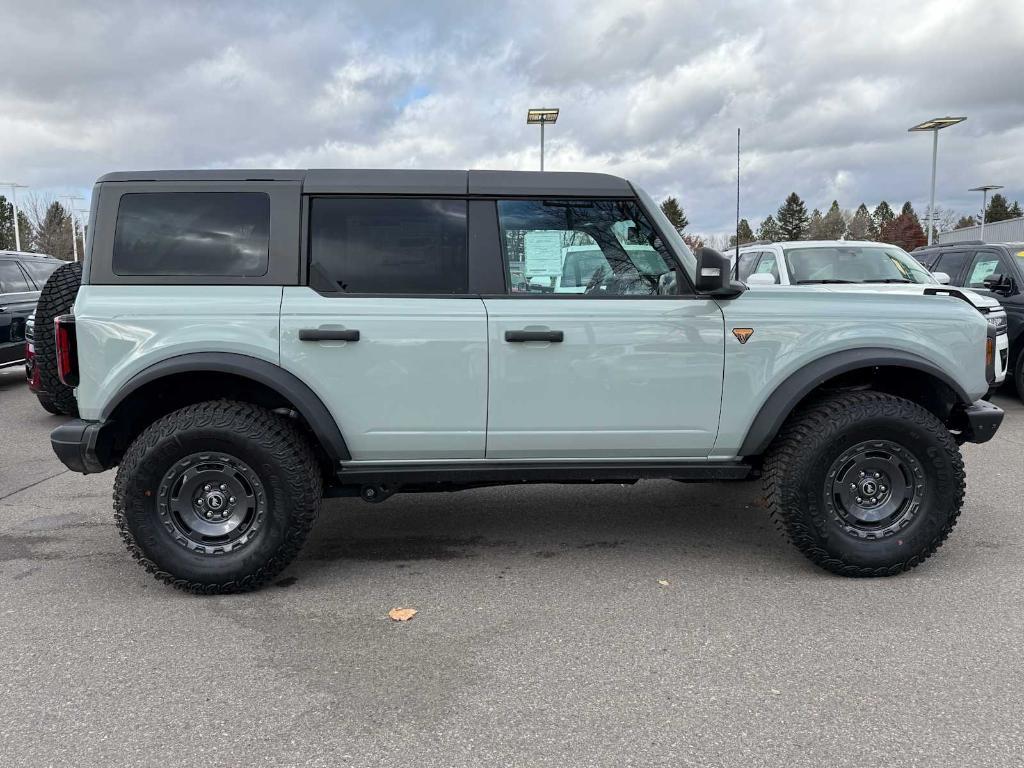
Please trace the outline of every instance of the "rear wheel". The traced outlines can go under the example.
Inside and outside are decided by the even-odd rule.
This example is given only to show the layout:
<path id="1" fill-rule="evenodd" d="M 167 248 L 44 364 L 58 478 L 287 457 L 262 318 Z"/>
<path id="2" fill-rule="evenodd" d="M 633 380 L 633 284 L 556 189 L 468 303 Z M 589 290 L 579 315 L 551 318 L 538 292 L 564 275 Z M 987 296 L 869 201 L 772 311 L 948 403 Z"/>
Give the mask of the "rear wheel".
<path id="1" fill-rule="evenodd" d="M 227 593 L 257 589 L 284 569 L 297 555 L 317 516 L 322 492 L 319 465 L 305 437 L 286 418 L 246 403 L 219 401 L 193 405 L 167 415 L 148 427 L 130 446 L 119 467 L 114 487 L 115 520 L 131 554 L 156 578 L 184 590 L 205 593 Z"/>
<path id="2" fill-rule="evenodd" d="M 37 398 L 42 408 L 49 413 L 55 415 L 62 415 L 62 411 L 58 408 L 49 395 L 39 392 L 41 393 L 37 393 Z"/>
<path id="3" fill-rule="evenodd" d="M 823 568 L 847 576 L 886 576 L 913 568 L 934 553 L 955 526 L 964 498 L 965 478 L 962 458 L 953 437 L 935 416 L 914 402 L 883 393 L 860 392 L 826 396 L 791 416 L 764 461 L 764 483 L 771 513 L 790 540 L 811 560 Z"/>
<path id="4" fill-rule="evenodd" d="M 71 262 L 61 266 L 51 274 L 41 292 L 36 308 L 33 341 L 35 360 L 40 376 L 40 402 L 45 409 L 52 413 L 74 416 L 78 415 L 77 402 L 72 388 L 65 385 L 59 379 L 57 368 L 54 318 L 71 311 L 81 284 L 82 263 Z M 43 400 L 44 395 L 48 398 L 50 408 Z"/>

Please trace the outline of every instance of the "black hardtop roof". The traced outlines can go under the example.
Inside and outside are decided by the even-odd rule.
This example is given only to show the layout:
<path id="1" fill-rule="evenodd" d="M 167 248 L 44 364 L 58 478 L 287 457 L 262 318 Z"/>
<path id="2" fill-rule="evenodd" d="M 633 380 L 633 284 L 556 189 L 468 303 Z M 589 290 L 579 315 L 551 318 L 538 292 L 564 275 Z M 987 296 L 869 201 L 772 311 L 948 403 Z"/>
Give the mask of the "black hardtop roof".
<path id="1" fill-rule="evenodd" d="M 623 197 L 635 195 L 628 180 L 604 173 L 572 172 L 457 170 L 343 169 L 277 170 L 212 170 L 147 171 L 115 172 L 100 177 L 98 183 L 117 182 L 175 182 L 300 181 L 306 194 L 377 194 L 498 195 L 521 196 L 531 195 Z"/>

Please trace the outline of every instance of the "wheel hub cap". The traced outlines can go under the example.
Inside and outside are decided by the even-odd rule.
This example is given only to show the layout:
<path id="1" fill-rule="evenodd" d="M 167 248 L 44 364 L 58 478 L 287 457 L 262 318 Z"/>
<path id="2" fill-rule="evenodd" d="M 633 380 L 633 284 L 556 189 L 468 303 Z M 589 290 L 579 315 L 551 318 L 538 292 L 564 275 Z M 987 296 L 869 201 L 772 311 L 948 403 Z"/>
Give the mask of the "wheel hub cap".
<path id="1" fill-rule="evenodd" d="M 226 454 L 196 453 L 179 460 L 164 475 L 158 491 L 158 506 L 163 524 L 180 544 L 190 550 L 205 554 L 220 554 L 235 550 L 249 542 L 262 524 L 266 510 L 265 492 L 258 476 L 245 462 Z"/>
<path id="2" fill-rule="evenodd" d="M 885 440 L 864 441 L 851 447 L 838 456 L 829 469 L 826 480 L 825 504 L 847 533 L 862 538 L 879 538 L 892 534 L 906 526 L 919 510 L 925 489 L 923 467 L 914 455 L 900 444 Z"/>

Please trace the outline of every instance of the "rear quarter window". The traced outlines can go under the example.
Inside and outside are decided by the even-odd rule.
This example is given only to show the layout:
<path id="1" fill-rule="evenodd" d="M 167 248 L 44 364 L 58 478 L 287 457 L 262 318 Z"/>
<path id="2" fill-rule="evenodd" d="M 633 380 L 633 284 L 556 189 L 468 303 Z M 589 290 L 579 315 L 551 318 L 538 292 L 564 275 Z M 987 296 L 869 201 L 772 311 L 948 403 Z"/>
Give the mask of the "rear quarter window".
<path id="1" fill-rule="evenodd" d="M 268 194 L 256 192 L 170 192 L 166 193 L 129 193 L 121 196 L 117 212 L 112 257 L 112 272 L 122 276 L 165 276 L 258 277 L 267 274 L 269 262 L 270 202 Z"/>

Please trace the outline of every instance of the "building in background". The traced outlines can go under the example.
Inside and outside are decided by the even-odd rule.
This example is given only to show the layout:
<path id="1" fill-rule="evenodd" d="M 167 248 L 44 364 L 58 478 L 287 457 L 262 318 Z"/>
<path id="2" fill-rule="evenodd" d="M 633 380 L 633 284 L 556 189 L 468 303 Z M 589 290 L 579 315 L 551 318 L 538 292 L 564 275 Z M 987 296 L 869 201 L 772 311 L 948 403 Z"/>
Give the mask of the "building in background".
<path id="1" fill-rule="evenodd" d="M 1024 216 L 995 222 L 986 223 L 984 227 L 984 240 L 988 243 L 1024 242 Z M 962 228 L 937 234 L 939 244 L 976 240 L 980 240 L 982 227 L 978 225 Z"/>

